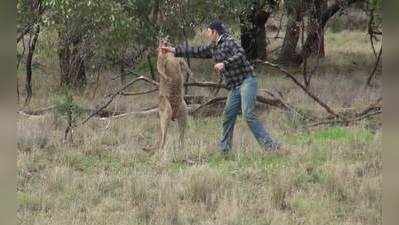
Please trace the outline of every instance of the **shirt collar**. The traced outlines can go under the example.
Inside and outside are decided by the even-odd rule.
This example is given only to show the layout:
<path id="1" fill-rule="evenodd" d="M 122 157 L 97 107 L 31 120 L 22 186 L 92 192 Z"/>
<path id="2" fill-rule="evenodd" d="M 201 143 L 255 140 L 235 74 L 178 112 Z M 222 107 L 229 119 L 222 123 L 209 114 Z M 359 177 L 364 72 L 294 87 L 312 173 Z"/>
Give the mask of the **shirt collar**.
<path id="1" fill-rule="evenodd" d="M 220 35 L 217 40 L 216 45 L 219 45 L 221 41 L 225 39 L 227 35 L 225 32 L 224 34 Z"/>
<path id="2" fill-rule="evenodd" d="M 216 43 L 219 44 L 220 41 L 222 37 L 222 35 L 219 35 L 219 36 Z"/>

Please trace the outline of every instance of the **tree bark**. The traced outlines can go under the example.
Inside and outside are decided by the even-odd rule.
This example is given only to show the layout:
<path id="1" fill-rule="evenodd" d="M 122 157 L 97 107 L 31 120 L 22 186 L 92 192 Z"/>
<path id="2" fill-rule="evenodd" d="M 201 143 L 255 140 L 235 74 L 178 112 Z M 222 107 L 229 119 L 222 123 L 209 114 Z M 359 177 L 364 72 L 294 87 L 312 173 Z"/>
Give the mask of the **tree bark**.
<path id="1" fill-rule="evenodd" d="M 313 0 L 311 7 L 312 7 L 311 11 L 311 15 L 309 19 L 309 27 L 306 41 L 302 48 L 301 57 L 302 62 L 311 55 L 317 55 L 320 57 L 325 57 L 324 38 L 324 31 L 325 23 L 323 24 L 322 18 L 323 12 L 327 11 L 327 0 Z"/>
<path id="2" fill-rule="evenodd" d="M 317 53 L 324 57 L 325 53 L 324 46 L 324 30 L 327 23 L 329 19 L 333 17 L 337 12 L 357 2 L 363 2 L 366 0 L 350 0 L 343 2 L 338 0 L 333 4 L 329 8 L 327 5 L 327 1 L 323 0 L 324 1 L 314 1 L 315 6 L 317 14 L 318 14 L 316 19 L 318 24 L 317 24 L 316 28 L 311 30 L 311 31 L 308 35 L 305 43 L 300 54 L 301 58 L 301 63 L 304 58 L 307 58 L 314 53 Z M 314 46 L 318 43 L 320 47 Z"/>
<path id="3" fill-rule="evenodd" d="M 377 70 L 379 64 L 381 60 L 382 54 L 382 46 L 381 48 L 378 55 L 375 65 L 372 72 L 369 76 L 367 80 L 367 81 L 366 85 L 369 86 L 371 86 L 371 82 L 373 77 L 374 77 Z"/>
<path id="4" fill-rule="evenodd" d="M 297 65 L 299 61 L 299 57 L 296 50 L 300 36 L 300 23 L 303 16 L 301 4 L 297 3 L 298 4 L 292 4 L 289 6 L 287 6 L 287 17 L 288 21 L 286 27 L 286 31 L 282 47 L 280 53 L 279 60 L 280 64 L 285 65 Z"/>
<path id="5" fill-rule="evenodd" d="M 33 35 L 33 40 L 30 40 L 29 43 L 27 58 L 26 63 L 26 84 L 25 84 L 27 95 L 25 101 L 25 105 L 28 105 L 30 102 L 32 95 L 32 83 L 31 85 L 32 77 L 32 62 L 34 53 L 36 46 L 36 45 L 40 31 L 40 27 L 41 26 L 37 25 L 36 29 Z"/>
<path id="6" fill-rule="evenodd" d="M 240 19 L 241 27 L 241 44 L 245 51 L 247 56 L 249 60 L 262 59 L 266 59 L 266 49 L 267 45 L 266 38 L 266 32 L 265 25 L 267 21 L 270 16 L 270 12 L 263 10 L 261 5 L 259 1 L 254 1 L 252 7 L 243 14 Z"/>
<path id="7" fill-rule="evenodd" d="M 323 27 L 319 27 L 320 39 L 319 52 L 319 56 L 321 57 L 325 57 L 325 32 L 324 25 Z M 322 12 L 326 11 L 328 7 L 328 3 L 327 0 L 324 0 L 320 2 L 319 11 L 318 9 L 319 20 L 321 17 Z"/>
<path id="8" fill-rule="evenodd" d="M 59 61 L 60 65 L 61 79 L 60 86 L 68 86 L 76 89 L 79 88 L 83 88 L 86 84 L 86 80 L 85 61 L 84 56 L 81 51 L 82 47 L 81 42 L 81 37 L 70 37 L 66 36 L 59 31 L 59 35 L 60 41 L 58 51 Z"/>

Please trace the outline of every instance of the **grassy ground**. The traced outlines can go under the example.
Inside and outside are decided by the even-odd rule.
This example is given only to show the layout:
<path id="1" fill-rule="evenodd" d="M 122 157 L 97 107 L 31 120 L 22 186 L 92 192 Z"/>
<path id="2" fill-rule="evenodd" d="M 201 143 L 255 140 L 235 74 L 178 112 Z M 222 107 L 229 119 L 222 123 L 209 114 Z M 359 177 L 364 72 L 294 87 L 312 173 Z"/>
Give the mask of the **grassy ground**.
<path id="1" fill-rule="evenodd" d="M 363 121 L 350 127 L 329 126 L 310 129 L 298 129 L 298 123 L 291 120 L 280 110 L 270 108 L 259 114 L 261 120 L 275 137 L 286 143 L 294 150 L 290 156 L 266 155 L 258 146 L 244 121 L 239 118 L 234 138 L 234 151 L 226 158 L 217 154 L 216 144 L 220 134 L 220 117 L 190 118 L 185 150 L 177 150 L 177 128 L 172 125 L 165 152 L 150 154 L 142 151 L 140 147 L 153 142 L 157 126 L 157 117 L 127 117 L 110 121 L 94 119 L 73 133 L 73 143 L 65 144 L 61 141 L 64 124 L 55 119 L 53 114 L 37 117 L 19 117 L 17 124 L 18 145 L 17 160 L 17 195 L 18 207 L 17 216 L 19 224 L 162 224 L 279 225 L 301 224 L 308 225 L 332 224 L 337 225 L 373 225 L 382 223 L 382 185 L 381 133 L 379 121 L 375 119 Z M 320 72 L 312 81 L 312 89 L 337 110 L 352 108 L 360 110 L 379 97 L 381 90 L 378 80 L 375 88 L 364 89 L 364 84 L 373 64 L 373 56 L 369 48 L 366 35 L 361 32 L 327 33 L 327 58 L 322 62 Z M 259 86 L 271 90 L 280 90 L 286 101 L 304 110 L 311 111 L 320 116 L 326 115 L 324 111 L 316 105 L 288 80 L 276 72 L 263 68 L 258 68 Z M 32 109 L 51 105 L 57 84 L 55 71 L 36 69 Z M 115 75 L 104 73 L 95 98 L 93 98 L 95 74 L 91 77 L 87 91 L 75 99 L 79 104 L 92 106 L 110 89 L 119 85 L 118 81 L 109 80 Z M 156 105 L 156 94 L 148 97 L 122 97 L 112 104 L 111 109 L 133 110 Z M 208 62 L 193 61 L 196 74 L 209 73 Z M 207 74 L 198 79 L 215 79 Z M 185 163 L 189 158 L 195 165 Z M 163 163 L 159 162 L 164 156 L 167 160 Z M 205 89 L 194 92 L 206 93 Z"/>

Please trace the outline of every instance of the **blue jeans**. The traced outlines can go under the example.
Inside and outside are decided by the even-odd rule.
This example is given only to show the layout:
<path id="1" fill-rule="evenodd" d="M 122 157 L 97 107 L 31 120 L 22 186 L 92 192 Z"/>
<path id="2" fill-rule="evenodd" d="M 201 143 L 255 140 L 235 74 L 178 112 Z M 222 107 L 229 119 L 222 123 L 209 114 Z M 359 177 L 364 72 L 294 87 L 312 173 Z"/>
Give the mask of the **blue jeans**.
<path id="1" fill-rule="evenodd" d="M 231 150 L 232 144 L 233 133 L 236 120 L 237 116 L 241 110 L 243 117 L 247 123 L 252 133 L 256 139 L 263 149 L 268 150 L 277 150 L 280 145 L 277 141 L 273 139 L 264 127 L 257 118 L 254 112 L 256 100 L 257 90 L 257 82 L 256 77 L 250 76 L 245 79 L 241 85 L 229 91 L 229 93 L 225 108 L 223 114 L 223 127 L 222 136 L 220 142 L 220 148 L 222 152 L 226 152 Z"/>

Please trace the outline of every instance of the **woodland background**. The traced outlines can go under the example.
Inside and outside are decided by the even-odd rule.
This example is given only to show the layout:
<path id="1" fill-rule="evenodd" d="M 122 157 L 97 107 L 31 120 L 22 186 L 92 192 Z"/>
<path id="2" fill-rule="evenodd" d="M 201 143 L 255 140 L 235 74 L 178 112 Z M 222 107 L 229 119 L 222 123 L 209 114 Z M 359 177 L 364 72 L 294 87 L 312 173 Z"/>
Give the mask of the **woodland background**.
<path id="1" fill-rule="evenodd" d="M 16 91 L 18 104 L 17 133 L 17 224 L 279 224 L 382 224 L 382 186 L 381 132 L 382 92 L 381 79 L 382 37 L 381 0 L 265 0 L 202 0 L 17 0 L 17 84 Z M 267 155 L 260 149 L 244 121 L 238 120 L 234 140 L 234 152 L 226 158 L 217 154 L 217 143 L 220 133 L 221 114 L 227 92 L 214 73 L 212 60 L 186 59 L 194 73 L 186 75 L 186 101 L 191 109 L 186 150 L 177 149 L 176 127 L 172 126 L 165 153 L 147 154 L 140 148 L 155 141 L 158 126 L 157 115 L 157 89 L 156 50 L 159 38 L 168 37 L 172 43 L 196 45 L 206 43 L 203 33 L 207 23 L 215 19 L 224 21 L 235 38 L 239 40 L 256 69 L 259 85 L 257 114 L 274 136 L 288 144 L 294 152 L 288 156 Z M 164 154 L 168 156 L 167 163 L 159 163 Z"/>

